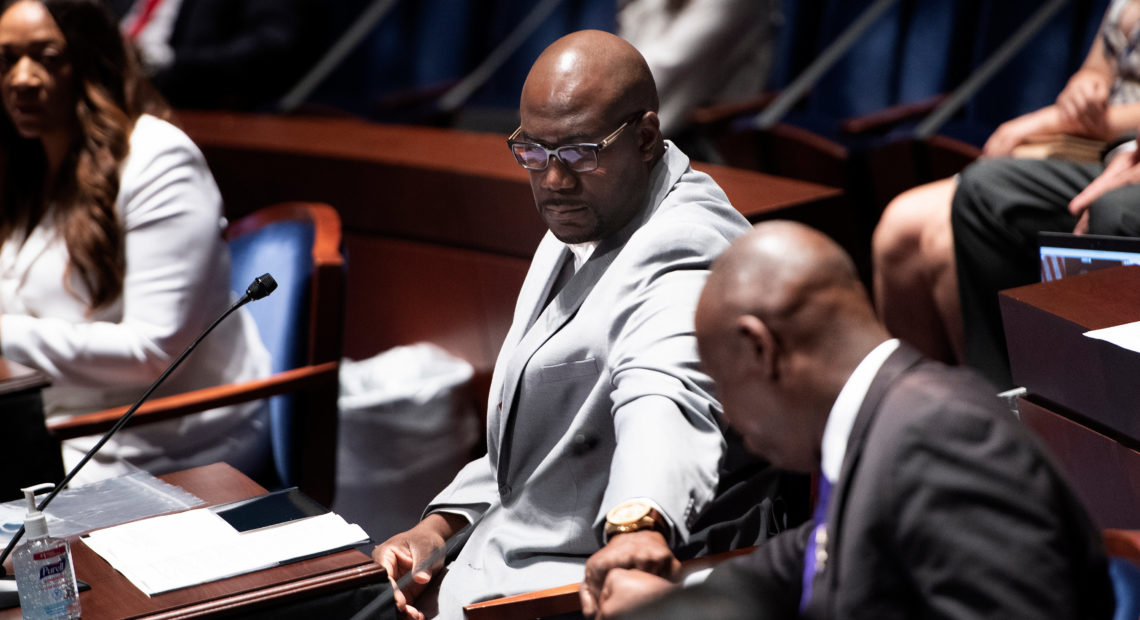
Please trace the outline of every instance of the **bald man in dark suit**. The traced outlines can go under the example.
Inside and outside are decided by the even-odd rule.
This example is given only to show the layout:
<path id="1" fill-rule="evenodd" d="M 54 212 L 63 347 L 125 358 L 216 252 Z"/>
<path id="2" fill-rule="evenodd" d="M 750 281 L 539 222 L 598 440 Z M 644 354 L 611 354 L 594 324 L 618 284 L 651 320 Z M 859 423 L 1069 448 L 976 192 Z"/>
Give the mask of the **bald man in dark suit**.
<path id="1" fill-rule="evenodd" d="M 747 447 L 778 465 L 792 470 L 819 471 L 819 504 L 813 521 L 776 537 L 751 554 L 720 566 L 700 585 L 682 588 L 648 573 L 618 569 L 592 576 L 588 563 L 584 602 L 588 614 L 600 607 L 604 618 L 648 600 L 630 618 L 809 618 L 813 619 L 1012 618 L 1088 619 L 1112 617 L 1113 595 L 1099 533 L 1048 455 L 996 398 L 988 384 L 971 371 L 932 363 L 890 337 L 878 322 L 848 257 L 828 238 L 799 224 L 771 221 L 736 241 L 714 266 L 697 307 L 696 328 L 702 364 L 714 381 L 728 421 L 743 434 Z"/>

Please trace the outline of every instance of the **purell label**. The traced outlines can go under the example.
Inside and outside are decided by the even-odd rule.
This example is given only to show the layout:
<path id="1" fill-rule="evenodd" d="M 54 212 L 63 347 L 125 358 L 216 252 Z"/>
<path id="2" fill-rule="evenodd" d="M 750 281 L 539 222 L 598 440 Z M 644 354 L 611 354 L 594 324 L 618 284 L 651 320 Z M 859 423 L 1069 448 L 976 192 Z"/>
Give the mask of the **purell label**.
<path id="1" fill-rule="evenodd" d="M 39 578 L 42 580 L 55 575 L 60 575 L 64 573 L 66 566 L 66 557 L 61 557 L 58 561 L 50 564 L 42 565 L 40 568 L 40 573 Z"/>
<path id="2" fill-rule="evenodd" d="M 62 555 L 66 553 L 66 548 L 62 545 L 60 545 L 55 547 L 34 553 L 32 557 L 37 562 L 50 559 Z"/>

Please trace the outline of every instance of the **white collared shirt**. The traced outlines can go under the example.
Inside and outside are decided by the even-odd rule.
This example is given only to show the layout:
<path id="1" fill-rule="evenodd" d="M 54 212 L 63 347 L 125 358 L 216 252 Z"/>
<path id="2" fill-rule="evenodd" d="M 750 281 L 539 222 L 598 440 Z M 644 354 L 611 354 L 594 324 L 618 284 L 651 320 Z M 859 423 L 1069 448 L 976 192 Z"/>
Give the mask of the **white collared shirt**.
<path id="1" fill-rule="evenodd" d="M 856 417 L 871 384 L 885 360 L 897 349 L 900 343 L 898 339 L 890 339 L 882 343 L 866 355 L 850 376 L 833 404 L 826 423 L 821 444 L 821 468 L 828 481 L 834 486 L 840 474 L 851 430 Z"/>
<path id="2" fill-rule="evenodd" d="M 598 241 L 590 241 L 577 244 L 567 244 L 567 248 L 573 253 L 575 274 L 589 258 L 598 245 Z"/>

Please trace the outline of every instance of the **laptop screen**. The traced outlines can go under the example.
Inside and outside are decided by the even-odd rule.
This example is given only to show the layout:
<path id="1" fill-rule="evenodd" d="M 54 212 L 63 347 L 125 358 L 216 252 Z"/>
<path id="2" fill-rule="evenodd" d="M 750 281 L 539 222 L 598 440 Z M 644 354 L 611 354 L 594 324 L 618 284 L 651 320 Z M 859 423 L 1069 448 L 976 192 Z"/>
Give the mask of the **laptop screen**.
<path id="1" fill-rule="evenodd" d="M 1140 264 L 1140 238 L 1093 235 L 1076 235 L 1068 233 L 1040 232 L 1038 240 L 1041 281 L 1051 281 L 1100 269 L 1124 265 Z"/>

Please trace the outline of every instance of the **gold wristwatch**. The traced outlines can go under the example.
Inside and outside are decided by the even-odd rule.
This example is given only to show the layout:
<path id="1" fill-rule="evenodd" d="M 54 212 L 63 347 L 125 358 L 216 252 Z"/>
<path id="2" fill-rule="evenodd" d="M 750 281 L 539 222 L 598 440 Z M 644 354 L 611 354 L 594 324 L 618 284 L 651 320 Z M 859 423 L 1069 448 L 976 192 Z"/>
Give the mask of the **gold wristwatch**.
<path id="1" fill-rule="evenodd" d="M 621 503 L 612 508 L 607 514 L 604 529 L 604 537 L 607 542 L 613 535 L 637 531 L 645 529 L 653 529 L 667 535 L 667 527 L 663 517 L 647 502 L 636 500 L 630 500 Z"/>

